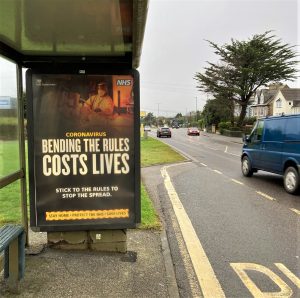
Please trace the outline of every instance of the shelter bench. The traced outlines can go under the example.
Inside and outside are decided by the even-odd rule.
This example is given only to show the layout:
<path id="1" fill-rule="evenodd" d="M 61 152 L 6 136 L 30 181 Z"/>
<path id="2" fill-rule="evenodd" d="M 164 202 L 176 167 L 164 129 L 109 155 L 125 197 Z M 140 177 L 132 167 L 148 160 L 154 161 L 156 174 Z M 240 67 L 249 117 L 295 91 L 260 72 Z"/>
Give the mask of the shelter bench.
<path id="1" fill-rule="evenodd" d="M 0 253 L 4 252 L 4 278 L 7 279 L 8 283 L 9 290 L 12 292 L 18 292 L 18 282 L 24 277 L 25 267 L 25 234 L 23 226 L 17 225 L 7 224 L 0 228 Z"/>

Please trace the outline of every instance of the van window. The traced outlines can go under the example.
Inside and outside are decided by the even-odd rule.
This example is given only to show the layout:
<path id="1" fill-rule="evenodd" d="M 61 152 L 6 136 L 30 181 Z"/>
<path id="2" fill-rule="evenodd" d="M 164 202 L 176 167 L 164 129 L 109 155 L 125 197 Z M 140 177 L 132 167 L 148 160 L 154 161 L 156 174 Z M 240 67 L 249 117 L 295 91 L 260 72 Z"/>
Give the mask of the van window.
<path id="1" fill-rule="evenodd" d="M 283 137 L 284 126 L 286 119 L 277 119 L 273 120 L 266 120 L 265 123 L 265 130 L 264 141 L 274 141 L 279 142 L 277 141 L 282 141 Z"/>
<path id="2" fill-rule="evenodd" d="M 286 133 L 285 140 L 290 141 L 300 141 L 300 117 L 296 117 L 298 118 L 291 118 L 287 120 L 286 127 Z"/>
<path id="3" fill-rule="evenodd" d="M 261 141 L 262 139 L 263 132 L 264 122 L 262 119 L 260 122 L 259 120 L 254 130 L 253 131 L 251 138 L 251 141 L 254 142 Z"/>

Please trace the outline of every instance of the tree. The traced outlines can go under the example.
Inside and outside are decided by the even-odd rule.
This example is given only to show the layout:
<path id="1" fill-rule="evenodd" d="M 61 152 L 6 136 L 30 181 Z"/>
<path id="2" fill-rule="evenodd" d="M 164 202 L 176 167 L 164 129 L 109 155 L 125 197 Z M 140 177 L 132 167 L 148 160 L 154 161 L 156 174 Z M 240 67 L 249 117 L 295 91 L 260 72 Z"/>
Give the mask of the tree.
<path id="1" fill-rule="evenodd" d="M 203 91 L 211 93 L 216 98 L 224 98 L 241 105 L 241 111 L 237 125 L 241 126 L 246 114 L 246 110 L 251 97 L 259 87 L 264 86 L 270 83 L 277 83 L 282 80 L 293 80 L 297 78 L 296 74 L 297 54 L 293 49 L 294 47 L 287 44 L 283 44 L 280 39 L 276 39 L 274 35 L 270 35 L 271 30 L 261 34 L 255 35 L 250 39 L 246 41 L 231 40 L 231 44 L 226 44 L 219 46 L 215 43 L 208 41 L 210 45 L 220 57 L 219 63 L 208 63 L 204 73 L 196 73 L 195 78 L 198 82 L 197 88 Z"/>
<path id="2" fill-rule="evenodd" d="M 224 100 L 216 99 L 211 99 L 206 102 L 206 103 L 201 114 L 201 118 L 203 119 L 205 125 L 208 125 L 217 124 L 222 121 L 227 121 L 231 119 L 231 108 Z"/>
<path id="3" fill-rule="evenodd" d="M 149 112 L 151 113 L 146 113 L 148 114 L 144 117 L 144 121 L 145 125 L 152 125 L 155 120 L 155 118 L 153 114 L 154 113 Z"/>

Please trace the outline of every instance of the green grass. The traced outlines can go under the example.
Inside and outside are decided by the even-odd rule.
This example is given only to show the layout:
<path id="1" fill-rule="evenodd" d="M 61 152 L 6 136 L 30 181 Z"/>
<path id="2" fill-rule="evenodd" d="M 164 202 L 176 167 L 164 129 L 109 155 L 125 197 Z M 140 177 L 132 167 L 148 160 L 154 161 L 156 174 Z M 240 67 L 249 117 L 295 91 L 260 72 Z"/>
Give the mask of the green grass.
<path id="1" fill-rule="evenodd" d="M 20 187 L 20 181 L 16 181 L 13 183 L 8 185 L 0 190 L 0 226 L 6 223 L 21 223 L 21 208 Z"/>
<path id="2" fill-rule="evenodd" d="M 144 229 L 159 229 L 161 228 L 161 224 L 158 216 L 153 206 L 153 204 L 142 182 L 141 189 L 141 207 L 142 221 L 139 227 L 139 228 Z"/>
<path id="3" fill-rule="evenodd" d="M 147 139 L 142 139 L 141 142 L 141 163 L 142 167 L 150 166 L 160 164 L 173 163 L 183 161 L 186 159 L 183 156 L 176 152 L 170 147 L 162 142 L 152 138 L 148 137 Z"/>
<path id="4" fill-rule="evenodd" d="M 0 121 L 0 125 L 18 125 L 18 118 L 16 117 L 2 117 L 1 115 Z"/>
<path id="5" fill-rule="evenodd" d="M 141 140 L 141 148 L 142 166 L 148 166 L 152 165 L 176 162 L 184 160 L 182 156 L 174 151 L 168 146 L 161 142 L 152 138 L 149 138 Z M 0 225 L 7 223 L 21 223 L 20 185 L 20 181 L 16 181 L 0 190 Z M 0 141 L 0 173 L 1 177 L 19 169 L 18 145 L 18 141 Z M 138 228 L 145 229 L 160 229 L 161 225 L 160 221 L 143 183 L 141 185 L 141 211 L 142 221 Z"/>
<path id="6" fill-rule="evenodd" d="M 4 141 L 0 140 L 0 177 L 3 177 L 8 175 L 19 170 L 20 168 L 19 155 L 19 151 L 18 142 L 14 140 L 15 141 Z"/>

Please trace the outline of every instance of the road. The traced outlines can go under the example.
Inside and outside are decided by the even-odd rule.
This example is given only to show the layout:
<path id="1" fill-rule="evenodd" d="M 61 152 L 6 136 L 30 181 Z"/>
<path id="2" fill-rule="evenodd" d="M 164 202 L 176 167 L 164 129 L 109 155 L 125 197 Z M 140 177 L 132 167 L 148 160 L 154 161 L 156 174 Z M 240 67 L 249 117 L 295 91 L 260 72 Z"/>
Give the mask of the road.
<path id="1" fill-rule="evenodd" d="M 161 138 L 161 140 L 187 156 L 191 162 L 162 168 L 162 174 L 165 180 L 165 185 L 174 209 L 187 248 L 204 297 L 300 297 L 300 196 L 293 196 L 286 193 L 283 188 L 281 176 L 263 172 L 259 172 L 248 178 L 242 176 L 240 168 L 240 155 L 242 145 L 239 140 L 216 135 L 201 133 L 200 137 L 196 136 L 186 136 L 186 129 L 172 129 L 172 138 Z M 150 134 L 156 137 L 154 131 Z"/>

